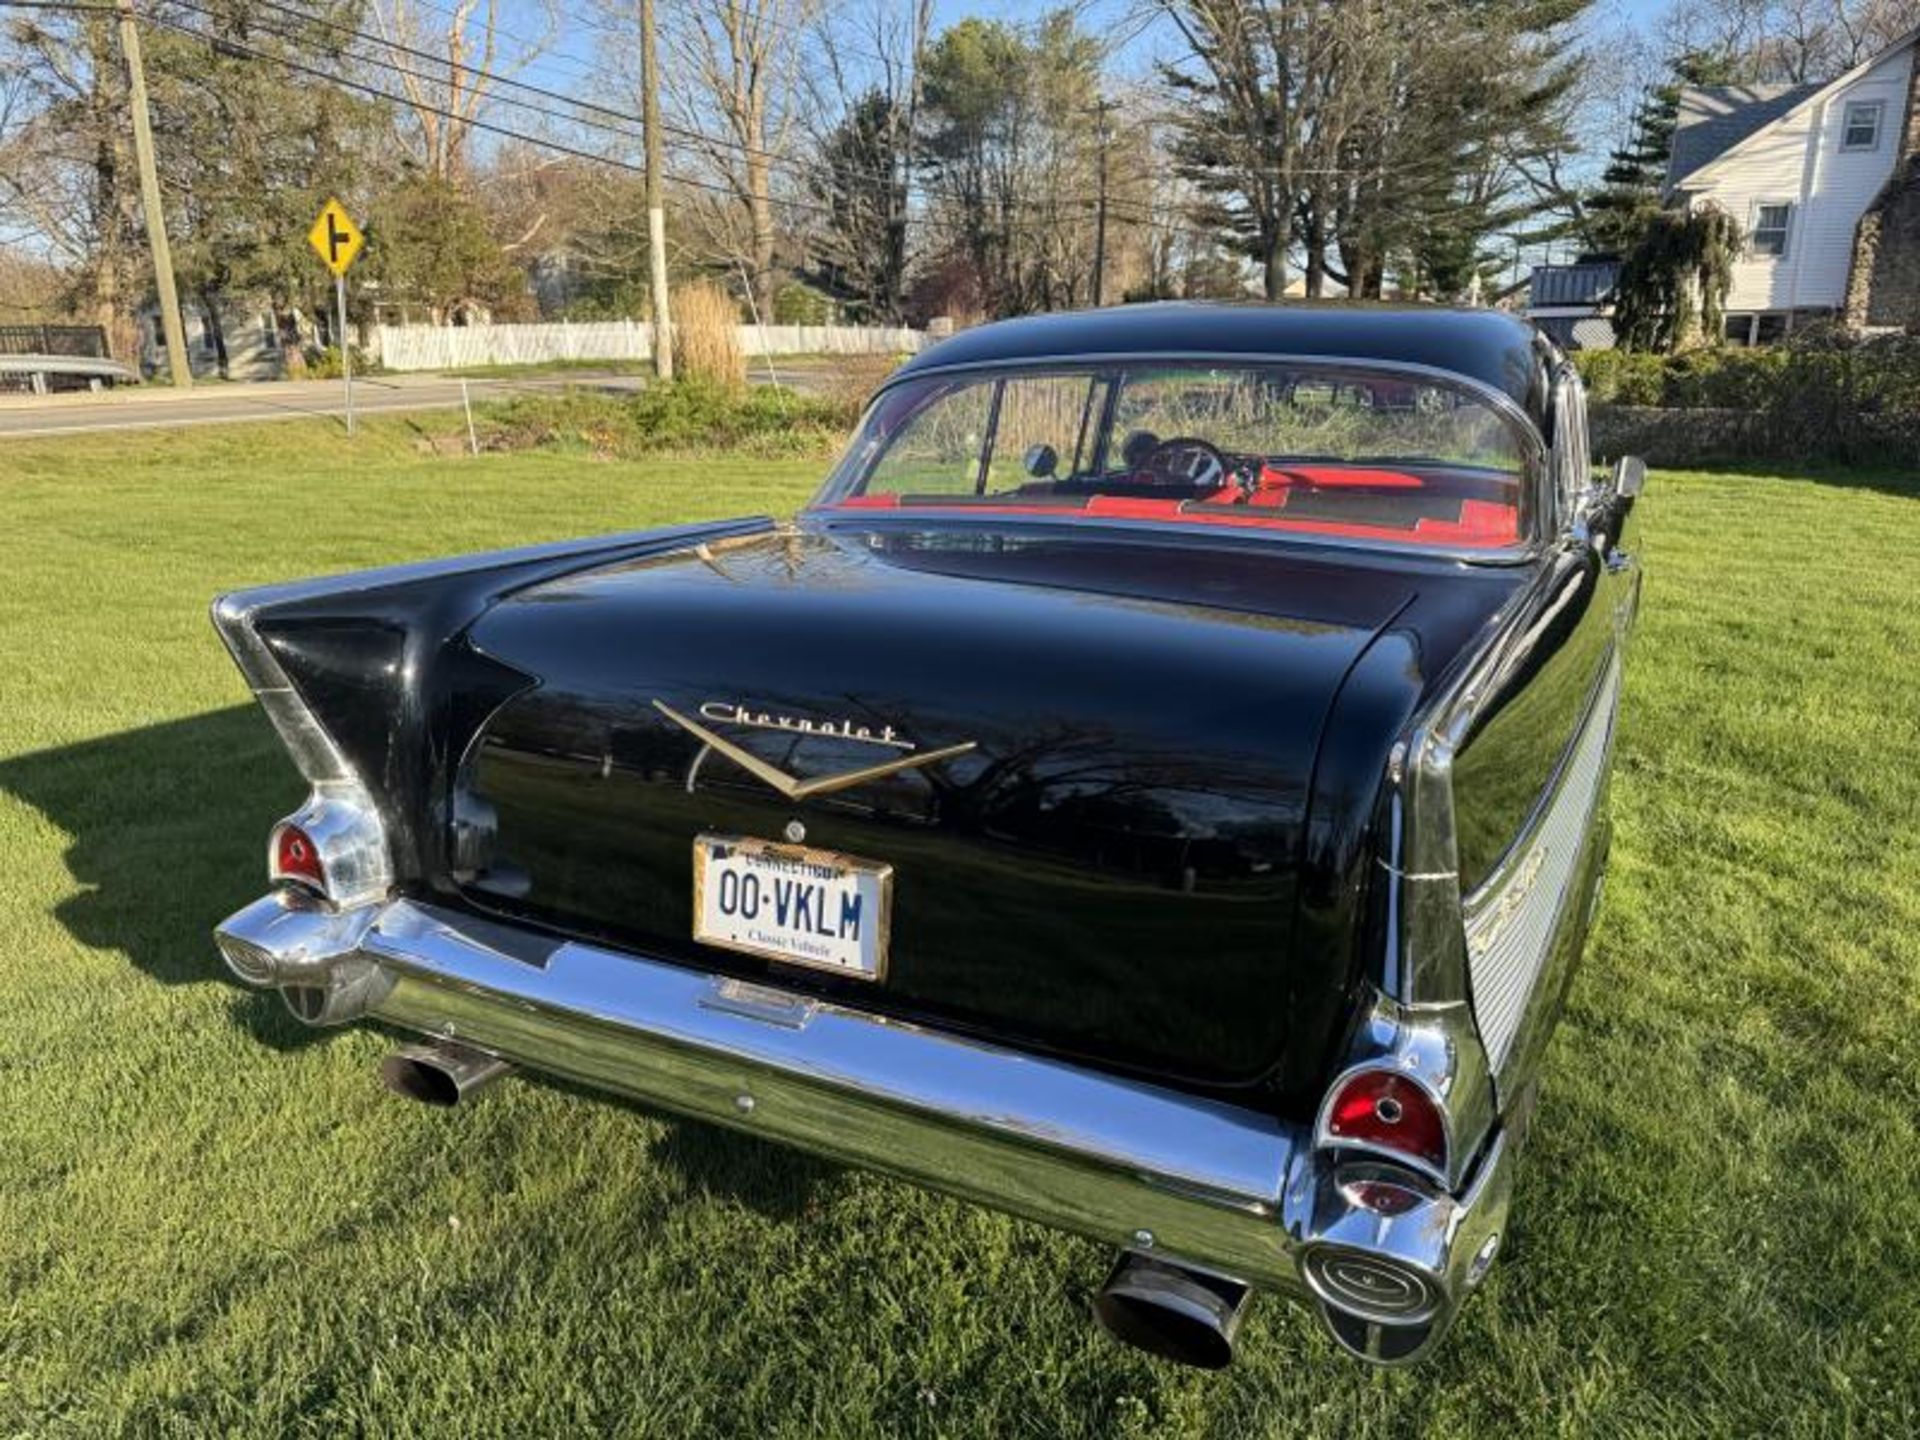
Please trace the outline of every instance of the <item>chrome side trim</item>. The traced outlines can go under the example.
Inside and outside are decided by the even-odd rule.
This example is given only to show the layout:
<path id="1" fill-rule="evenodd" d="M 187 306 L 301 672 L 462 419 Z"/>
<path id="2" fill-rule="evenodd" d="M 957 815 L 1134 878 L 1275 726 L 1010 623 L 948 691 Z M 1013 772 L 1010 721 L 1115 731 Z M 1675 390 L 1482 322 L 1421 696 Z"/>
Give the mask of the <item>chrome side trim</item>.
<path id="1" fill-rule="evenodd" d="M 1607 766 L 1621 686 L 1621 658 L 1616 650 L 1595 693 L 1575 741 L 1527 831 L 1465 903 L 1468 962 L 1474 1012 L 1496 1074 L 1504 1067 L 1569 904 Z"/>
<path id="2" fill-rule="evenodd" d="M 315 786 L 360 787 L 360 779 L 304 701 L 272 651 L 255 630 L 253 622 L 260 590 L 220 596 L 211 607 L 213 623 L 255 697 L 301 772 Z"/>
<path id="3" fill-rule="evenodd" d="M 1439 692 L 1403 734 L 1389 755 L 1382 825 L 1388 838 L 1382 862 L 1391 879 L 1386 888 L 1386 949 L 1379 974 L 1380 988 L 1400 1004 L 1420 1007 L 1468 1002 L 1470 994 L 1453 798 L 1453 766 L 1456 755 L 1513 669 L 1526 659 L 1544 628 L 1590 583 L 1584 570 L 1563 577 L 1549 564 L 1503 604 L 1464 653 L 1477 657 L 1444 679 Z M 1564 588 L 1551 599 L 1541 591 L 1556 584 Z"/>

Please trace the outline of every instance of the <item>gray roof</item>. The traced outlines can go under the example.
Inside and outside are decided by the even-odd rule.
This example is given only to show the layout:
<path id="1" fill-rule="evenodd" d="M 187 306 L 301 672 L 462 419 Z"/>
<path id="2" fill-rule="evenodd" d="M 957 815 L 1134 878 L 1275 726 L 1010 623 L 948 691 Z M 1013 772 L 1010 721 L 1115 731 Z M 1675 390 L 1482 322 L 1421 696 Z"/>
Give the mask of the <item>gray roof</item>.
<path id="1" fill-rule="evenodd" d="M 1684 89 L 1679 99 L 1678 124 L 1673 137 L 1665 186 L 1676 188 L 1684 179 L 1823 87 L 1818 84 L 1782 85 L 1755 85 L 1696 86 Z"/>
<path id="2" fill-rule="evenodd" d="M 1618 261 L 1608 260 L 1562 265 L 1541 265 L 1532 270 L 1528 300 L 1529 307 L 1554 306 L 1595 305 L 1611 300 L 1618 280 L 1621 267 Z"/>

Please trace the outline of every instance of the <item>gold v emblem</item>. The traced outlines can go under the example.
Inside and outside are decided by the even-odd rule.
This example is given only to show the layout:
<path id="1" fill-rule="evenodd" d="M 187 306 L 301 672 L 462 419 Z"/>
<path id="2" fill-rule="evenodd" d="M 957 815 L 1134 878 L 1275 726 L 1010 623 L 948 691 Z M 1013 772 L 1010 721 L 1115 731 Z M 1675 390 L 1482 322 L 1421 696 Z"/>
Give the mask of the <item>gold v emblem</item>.
<path id="1" fill-rule="evenodd" d="M 976 749 L 976 743 L 971 741 L 934 750 L 917 753 L 853 771 L 800 781 L 656 699 L 652 703 L 666 717 L 788 798 L 796 800 L 845 789 L 898 772 L 952 758 Z"/>

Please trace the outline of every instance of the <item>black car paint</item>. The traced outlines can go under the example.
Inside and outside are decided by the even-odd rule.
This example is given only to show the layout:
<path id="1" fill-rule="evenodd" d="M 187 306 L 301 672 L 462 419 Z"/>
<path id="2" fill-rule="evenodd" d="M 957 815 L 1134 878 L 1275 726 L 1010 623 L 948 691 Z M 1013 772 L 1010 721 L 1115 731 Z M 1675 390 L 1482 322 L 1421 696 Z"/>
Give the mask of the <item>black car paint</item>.
<path id="1" fill-rule="evenodd" d="M 1282 1110 L 1309 1107 L 1335 1064 L 1376 964 L 1379 790 L 1390 747 L 1425 701 L 1462 668 L 1485 670 L 1501 690 L 1457 759 L 1464 890 L 1497 860 L 1553 774 L 1609 649 L 1608 626 L 1639 577 L 1616 543 L 1556 542 L 1518 564 L 1476 565 L 1420 554 L 1135 526 L 968 517 L 838 520 L 820 512 L 789 534 L 759 519 L 396 570 L 317 597 L 262 605 L 257 623 L 296 685 L 379 798 L 405 889 L 567 933 L 605 934 L 703 969 L 754 976 L 1210 1093 L 1257 1089 Z M 1249 744 L 1227 725 L 1184 736 L 1204 782 L 1252 809 L 1247 838 L 1204 852 L 1189 895 L 1167 861 L 1202 828 L 1137 802 L 1065 816 L 1015 807 L 952 825 L 951 804 L 993 756 L 807 808 L 808 841 L 886 860 L 890 844 L 953 844 L 1017 881 L 1054 866 L 1034 894 L 1058 900 L 1076 882 L 1091 895 L 1061 910 L 1104 942 L 1058 968 L 1056 950 L 982 933 L 977 914 L 950 925 L 937 973 L 873 988 L 695 945 L 672 907 L 686 904 L 690 835 L 703 828 L 779 831 L 794 808 L 718 763 L 699 781 L 696 812 L 651 841 L 646 805 L 614 806 L 603 819 L 643 837 L 626 861 L 657 888 L 648 924 L 585 911 L 603 886 L 620 893 L 620 854 L 597 854 L 561 804 L 539 819 L 540 794 L 591 789 L 591 773 L 634 778 L 634 800 L 684 791 L 694 741 L 633 710 L 642 698 L 777 700 L 841 715 L 847 669 L 860 655 L 877 668 L 902 662 L 891 697 L 930 745 L 961 737 L 1003 744 L 1033 718 L 1032 683 L 1101 765 L 1136 766 L 1142 736 L 1172 754 L 1171 738 L 1206 711 L 1196 681 L 1216 683 L 1246 711 L 1287 709 L 1284 744 Z M 1106 901 L 1144 894 L 1181 936 L 1230 937 L 1231 957 L 1200 969 L 1101 929 Z M 1536 347 L 1488 326 L 1477 354 L 1530 415 L 1545 405 Z M 825 555 L 843 577 L 854 553 L 878 585 L 875 609 L 815 589 Z M 1283 694 L 1262 666 L 1294 673 L 1316 625 L 1339 637 Z M 780 618 L 750 655 L 714 648 L 747 632 L 750 610 Z M 1029 668 L 991 667 L 987 614 Z M 619 665 L 671 654 L 674 683 Z M 744 588 L 720 572 L 752 553 L 761 569 Z M 1350 328 L 1329 328 L 1328 353 L 1361 349 Z M 914 918 L 903 914 L 897 954 L 918 950 Z M 545 823 L 559 830 L 530 855 L 513 853 Z M 1296 331 L 1280 348 L 1306 354 L 1312 337 Z M 1439 364 L 1448 327 L 1424 332 Z M 1239 903 L 1257 917 L 1244 927 L 1223 921 Z M 1490 649 L 1495 634 L 1525 637 L 1506 654 Z M 496 795 L 517 762 L 521 791 Z M 747 550 L 695 552 L 756 536 Z M 1108 786 L 1151 799 L 1155 785 Z M 966 663 L 943 663 L 942 635 Z M 1129 835 L 1130 854 L 1100 848 Z"/>
<path id="2" fill-rule="evenodd" d="M 1523 582 L 1525 571 L 1142 534 L 1098 539 L 1069 527 L 812 523 L 795 532 L 576 570 L 499 598 L 443 663 L 493 681 L 479 692 L 501 705 L 437 814 L 489 815 L 493 849 L 464 856 L 460 895 L 473 907 L 721 971 L 833 994 L 852 1002 L 1206 1089 L 1259 1084 L 1291 1096 L 1309 1093 L 1335 1044 L 1363 961 L 1351 922 L 1365 898 L 1368 814 L 1380 779 L 1380 752 L 1430 680 Z M 900 869 L 895 971 L 880 989 L 695 945 L 689 935 L 691 837 L 707 830 L 774 837 L 800 818 L 812 843 L 894 863 Z M 651 709 L 655 697 L 689 711 L 719 699 L 893 722 L 927 746 L 978 739 L 979 755 L 798 808 L 711 756 L 690 798 L 685 781 L 700 746 Z M 843 768 L 871 755 L 813 740 L 790 756 L 785 736 L 731 736 L 795 767 Z M 1057 801 L 1042 741 L 1094 776 Z M 1233 836 L 1214 835 L 1203 811 L 1228 797 Z M 418 881 L 443 888 L 452 863 Z M 1030 774 L 1005 773 L 1023 751 Z M 1337 695 L 1341 724 L 1323 723 Z"/>
<path id="3" fill-rule="evenodd" d="M 310 593 L 305 583 L 253 591 L 257 630 L 360 777 L 380 800 L 396 877 L 415 887 L 433 887 L 447 869 L 445 829 L 451 767 L 489 711 L 534 679 L 491 664 L 465 644 L 465 631 L 490 605 L 519 588 L 598 563 L 773 529 L 766 516 L 664 528 L 365 571 Z"/>
<path id="4" fill-rule="evenodd" d="M 792 533 L 751 525 L 700 532 L 719 544 L 749 540 L 759 573 L 743 589 L 700 560 L 684 535 L 655 547 L 505 569 L 454 587 L 423 581 L 309 604 L 261 623 L 290 675 L 385 799 L 409 888 L 562 933 L 596 935 L 718 972 L 762 978 L 1210 1093 L 1261 1090 L 1280 1108 L 1309 1104 L 1339 1048 L 1372 957 L 1363 946 L 1375 842 L 1372 823 L 1386 749 L 1428 692 L 1518 598 L 1549 606 L 1532 568 L 1143 533 L 1100 540 L 1069 525 L 814 521 Z M 948 927 L 938 972 L 876 988 L 693 944 L 686 919 L 692 834 L 710 829 L 776 836 L 800 817 L 812 843 L 890 861 L 906 837 L 946 833 L 932 809 L 914 826 L 913 805 L 948 798 L 943 776 L 903 778 L 866 797 L 869 815 L 845 798 L 795 807 L 717 762 L 700 789 L 712 801 L 666 832 L 641 797 L 682 791 L 695 743 L 634 703 L 741 699 L 839 715 L 845 700 L 806 689 L 824 648 L 857 644 L 873 621 L 851 595 L 830 608 L 842 633 L 767 600 L 808 596 L 809 558 L 865 555 L 900 629 L 865 661 L 880 672 L 921 650 L 896 703 L 956 678 L 934 643 L 936 616 L 958 642 L 984 627 L 976 593 L 995 593 L 998 613 L 1021 613 L 1011 595 L 1046 596 L 1053 643 L 1063 614 L 1087 628 L 1075 643 L 1085 669 L 1039 664 L 1050 682 L 1093 685 L 1068 712 L 1127 696 L 1149 732 L 1190 706 L 1194 640 L 1222 679 L 1264 663 L 1292 672 L 1313 626 L 1348 637 L 1307 690 L 1312 723 L 1290 732 L 1287 754 L 1255 759 L 1265 826 L 1258 862 L 1274 868 L 1263 881 L 1213 873 L 1186 898 L 1165 858 L 1197 837 L 1176 820 L 1086 813 L 1055 835 L 987 834 L 987 816 L 973 819 L 972 853 L 1014 868 L 1039 853 L 1098 878 L 1086 905 L 1060 904 L 1100 943 L 1060 976 L 1053 956 L 966 920 Z M 1013 734 L 1026 691 L 1010 670 L 991 685 L 951 689 L 927 745 Z M 1179 936 L 1202 935 L 1231 953 L 1203 968 L 1151 953 L 1100 924 L 1103 904 L 1147 895 Z M 1559 728 L 1495 729 L 1466 753 L 1493 774 L 1549 773 L 1576 712 Z M 677 630 L 673 685 L 605 670 L 639 647 L 613 631 L 656 636 Z M 795 622 L 750 656 L 715 649 L 714 613 L 741 619 L 764 610 Z M 639 788 L 596 818 L 576 805 L 603 768 Z M 649 920 L 637 925 L 604 908 L 643 875 L 655 886 Z M 1103 838 L 1132 830 L 1134 855 L 1094 859 Z M 921 948 L 903 898 L 897 955 Z M 1546 667 L 1567 638 L 1550 627 L 1535 641 Z M 1187 738 L 1216 767 L 1221 736 L 1211 730 Z M 455 838 L 456 817 L 478 817 L 490 836 Z M 556 829 L 517 855 L 520 825 Z M 595 820 L 630 838 L 602 853 Z M 721 549 L 718 565 L 749 570 L 745 553 Z M 827 748 L 812 759 L 826 767 L 853 762 Z M 1005 633 L 1037 645 L 1022 616 Z M 1036 902 L 1077 894 L 1039 885 Z M 649 569 L 674 577 L 648 593 Z"/>

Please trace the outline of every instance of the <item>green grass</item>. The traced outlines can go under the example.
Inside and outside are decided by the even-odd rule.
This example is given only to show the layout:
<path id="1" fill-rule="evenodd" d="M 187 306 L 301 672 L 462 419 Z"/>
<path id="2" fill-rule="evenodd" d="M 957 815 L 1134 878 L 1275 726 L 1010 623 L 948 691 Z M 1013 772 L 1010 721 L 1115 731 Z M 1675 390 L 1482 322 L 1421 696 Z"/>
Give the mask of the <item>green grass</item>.
<path id="1" fill-rule="evenodd" d="M 797 504 L 824 467 L 818 462 L 599 462 L 541 451 L 471 460 L 418 455 L 411 426 L 381 421 L 356 444 L 304 423 L 0 446 L 0 1434 L 341 1433 L 756 1435 L 1910 1435 L 1920 1423 L 1920 949 L 1919 498 L 1896 481 L 1657 474 L 1643 511 L 1647 596 L 1620 741 L 1614 869 L 1599 931 L 1549 1056 L 1544 1107 L 1521 1176 L 1510 1250 L 1435 1364 L 1412 1373 L 1372 1373 L 1337 1358 L 1304 1311 L 1269 1299 L 1256 1306 L 1237 1369 L 1217 1378 L 1172 1369 L 1109 1344 L 1085 1318 L 1107 1258 L 1095 1246 L 705 1127 L 521 1080 L 452 1115 L 400 1104 L 374 1082 L 384 1039 L 366 1030 L 314 1035 L 222 977 L 207 928 L 259 890 L 264 828 L 302 793 L 204 619 L 207 597 L 228 586 L 500 543 Z"/>

